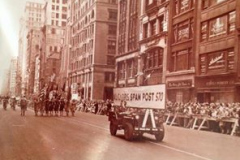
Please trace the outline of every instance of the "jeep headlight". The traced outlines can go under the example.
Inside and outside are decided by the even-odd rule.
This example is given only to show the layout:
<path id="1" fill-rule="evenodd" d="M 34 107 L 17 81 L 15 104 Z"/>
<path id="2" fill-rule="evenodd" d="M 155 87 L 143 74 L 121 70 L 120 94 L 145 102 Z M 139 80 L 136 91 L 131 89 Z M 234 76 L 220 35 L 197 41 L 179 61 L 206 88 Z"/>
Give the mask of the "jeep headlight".
<path id="1" fill-rule="evenodd" d="M 139 119 L 140 118 L 139 115 L 135 115 L 135 119 Z"/>

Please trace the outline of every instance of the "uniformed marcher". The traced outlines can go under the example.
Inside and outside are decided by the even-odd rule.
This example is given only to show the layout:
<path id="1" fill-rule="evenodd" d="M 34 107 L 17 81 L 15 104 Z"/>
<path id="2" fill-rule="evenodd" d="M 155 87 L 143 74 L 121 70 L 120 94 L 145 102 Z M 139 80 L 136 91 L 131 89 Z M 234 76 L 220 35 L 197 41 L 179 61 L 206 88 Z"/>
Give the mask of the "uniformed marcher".
<path id="1" fill-rule="evenodd" d="M 21 111 L 21 116 L 25 116 L 25 112 L 27 108 L 27 100 L 25 96 L 23 96 L 20 101 Z"/>

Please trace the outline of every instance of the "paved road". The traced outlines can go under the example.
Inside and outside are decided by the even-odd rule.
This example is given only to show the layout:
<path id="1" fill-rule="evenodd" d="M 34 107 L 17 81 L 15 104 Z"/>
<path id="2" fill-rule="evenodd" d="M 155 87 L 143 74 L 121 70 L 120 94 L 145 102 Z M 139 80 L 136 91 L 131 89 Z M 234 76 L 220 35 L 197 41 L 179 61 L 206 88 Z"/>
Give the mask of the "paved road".
<path id="1" fill-rule="evenodd" d="M 132 142 L 125 141 L 123 137 L 123 132 L 118 132 L 116 137 L 109 135 L 107 116 L 104 116 L 78 112 L 75 117 L 35 117 L 33 111 L 28 110 L 26 117 L 21 117 L 19 108 L 15 111 L 9 109 L 5 112 L 0 104 L 0 160 L 125 160 L 210 160 L 238 160 L 240 156 L 239 147 L 240 149 L 240 137 L 234 137 L 210 132 L 189 130 L 183 128 L 166 126 L 166 135 L 163 142 L 156 144 L 154 137 L 150 135 L 146 135 L 144 139 L 140 140 L 137 139 Z"/>

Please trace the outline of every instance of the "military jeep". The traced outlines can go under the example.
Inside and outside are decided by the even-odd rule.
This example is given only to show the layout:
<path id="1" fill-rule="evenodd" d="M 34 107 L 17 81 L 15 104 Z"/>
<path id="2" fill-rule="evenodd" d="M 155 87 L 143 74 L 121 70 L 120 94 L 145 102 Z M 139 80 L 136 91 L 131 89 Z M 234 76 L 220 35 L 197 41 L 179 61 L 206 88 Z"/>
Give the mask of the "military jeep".
<path id="1" fill-rule="evenodd" d="M 110 131 L 111 135 L 115 136 L 117 132 L 117 130 L 124 130 L 124 135 L 125 139 L 129 141 L 133 140 L 134 137 L 137 137 L 142 138 L 143 134 L 146 133 L 150 134 L 155 135 L 156 141 L 158 141 L 159 142 L 163 140 L 165 131 L 164 130 L 164 124 L 163 126 L 164 118 L 163 113 L 158 110 L 148 109 L 134 109 L 122 112 L 123 111 L 119 111 L 114 108 L 114 111 L 110 111 L 109 114 L 108 120 L 110 121 Z"/>

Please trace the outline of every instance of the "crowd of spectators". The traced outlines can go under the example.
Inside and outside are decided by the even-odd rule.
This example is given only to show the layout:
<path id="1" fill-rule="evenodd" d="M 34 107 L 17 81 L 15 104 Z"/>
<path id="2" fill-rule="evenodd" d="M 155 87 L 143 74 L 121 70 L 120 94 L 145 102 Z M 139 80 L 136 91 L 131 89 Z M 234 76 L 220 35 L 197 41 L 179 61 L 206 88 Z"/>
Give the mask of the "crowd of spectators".
<path id="1" fill-rule="evenodd" d="M 192 127 L 194 119 L 194 117 L 198 116 L 199 117 L 204 117 L 208 118 L 207 125 L 209 130 L 214 132 L 218 132 L 227 134 L 231 134 L 230 133 L 233 127 L 233 123 L 230 121 L 225 121 L 228 119 L 238 119 L 238 127 L 240 123 L 240 103 L 195 103 L 191 102 L 187 103 L 175 103 L 168 101 L 166 107 L 165 113 L 166 113 L 178 114 L 180 116 L 177 116 L 178 125 L 183 127 L 190 128 Z M 202 119 L 199 118 L 198 124 L 200 124 L 202 120 Z"/>

